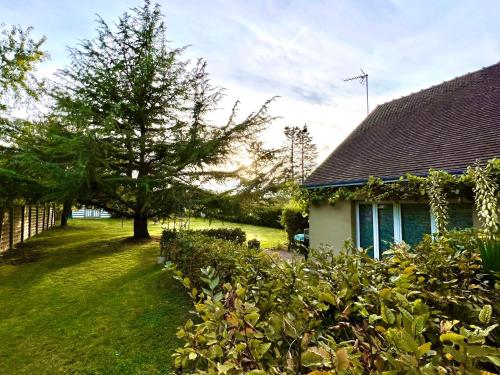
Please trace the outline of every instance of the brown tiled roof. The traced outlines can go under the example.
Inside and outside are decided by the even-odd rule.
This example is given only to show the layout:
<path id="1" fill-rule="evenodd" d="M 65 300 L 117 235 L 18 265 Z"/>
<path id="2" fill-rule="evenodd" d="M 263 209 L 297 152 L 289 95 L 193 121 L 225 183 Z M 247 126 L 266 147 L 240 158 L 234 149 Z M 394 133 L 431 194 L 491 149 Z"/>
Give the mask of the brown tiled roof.
<path id="1" fill-rule="evenodd" d="M 304 184 L 308 187 L 365 183 L 369 176 L 375 176 L 388 180 L 397 178 L 407 173 L 425 175 L 430 168 L 459 173 L 477 160 L 483 161 L 500 156 L 500 62 L 494 65 L 378 106 L 330 155 L 310 176 Z"/>

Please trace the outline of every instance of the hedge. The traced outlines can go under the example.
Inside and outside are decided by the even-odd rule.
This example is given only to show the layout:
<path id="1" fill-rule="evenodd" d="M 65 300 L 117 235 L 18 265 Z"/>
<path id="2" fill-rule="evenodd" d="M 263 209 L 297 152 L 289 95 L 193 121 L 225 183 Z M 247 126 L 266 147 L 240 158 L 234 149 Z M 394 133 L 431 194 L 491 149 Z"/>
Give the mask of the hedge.
<path id="1" fill-rule="evenodd" d="M 228 248 L 216 239 L 209 244 L 201 238 L 191 243 L 189 261 L 196 260 L 198 266 L 206 267 L 197 276 L 191 269 L 188 274 L 205 284 L 202 290 L 193 289 L 189 278 L 182 279 L 195 305 L 196 316 L 179 329 L 178 335 L 185 343 L 174 353 L 174 365 L 179 373 L 210 374 L 381 374 L 475 374 L 498 373 L 500 364 L 497 322 L 499 309 L 498 292 L 498 275 L 483 271 L 476 238 L 469 234 L 459 233 L 437 240 L 426 239 L 413 250 L 405 245 L 394 245 L 382 261 L 375 260 L 350 246 L 340 253 L 312 251 L 308 261 L 280 262 L 237 248 Z"/>
<path id="2" fill-rule="evenodd" d="M 213 231 L 184 231 L 180 232 L 170 231 L 164 231 L 161 242 L 161 251 L 168 261 L 174 264 L 181 271 L 184 276 L 189 278 L 192 284 L 198 286 L 202 285 L 202 274 L 201 269 L 208 267 L 217 268 L 219 279 L 226 283 L 232 281 L 241 270 L 241 265 L 250 262 L 254 262 L 259 259 L 256 255 L 256 250 L 235 241 L 231 241 L 216 237 L 222 234 L 229 234 L 224 231 L 217 232 Z M 240 241 L 242 236 L 236 237 Z M 236 238 L 231 234 L 230 238 Z M 237 230 L 233 234 L 238 234 Z M 206 234 L 214 235 L 211 237 Z"/>

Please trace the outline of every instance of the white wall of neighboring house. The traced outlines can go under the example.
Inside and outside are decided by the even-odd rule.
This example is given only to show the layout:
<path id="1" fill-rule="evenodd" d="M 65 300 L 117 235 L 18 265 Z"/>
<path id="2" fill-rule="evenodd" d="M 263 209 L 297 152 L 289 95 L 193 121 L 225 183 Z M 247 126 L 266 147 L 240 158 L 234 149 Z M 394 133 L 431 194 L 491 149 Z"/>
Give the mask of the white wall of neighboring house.
<path id="1" fill-rule="evenodd" d="M 72 217 L 75 218 L 88 218 L 90 219 L 95 218 L 93 219 L 100 218 L 111 218 L 111 214 L 108 212 L 102 209 L 92 208 L 87 208 L 84 206 L 78 210 L 76 210 L 72 211 Z"/>

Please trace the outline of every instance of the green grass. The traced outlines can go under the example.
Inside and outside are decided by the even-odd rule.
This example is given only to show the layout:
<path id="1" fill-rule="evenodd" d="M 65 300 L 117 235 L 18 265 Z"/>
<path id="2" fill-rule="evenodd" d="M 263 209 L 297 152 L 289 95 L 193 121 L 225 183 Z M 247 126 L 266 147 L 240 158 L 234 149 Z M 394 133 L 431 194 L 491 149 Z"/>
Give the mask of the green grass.
<path id="1" fill-rule="evenodd" d="M 159 251 L 158 241 L 162 228 L 161 224 L 150 224 L 151 241 L 131 241 L 132 221 L 110 220 L 71 220 L 68 229 L 55 228 L 29 240 L 20 249 L 23 253 L 0 261 L 0 374 L 163 374 L 169 372 L 172 352 L 179 344 L 175 336 L 176 328 L 186 320 L 191 305 L 183 288 L 155 263 Z M 257 238 L 263 247 L 275 247 L 287 241 L 284 230 L 248 225 L 198 219 L 192 219 L 191 228 L 239 227 L 247 233 L 248 239 Z"/>
<path id="2" fill-rule="evenodd" d="M 261 243 L 261 248 L 275 248 L 283 245 L 287 242 L 286 232 L 282 229 L 243 224 L 213 220 L 198 218 L 192 218 L 190 224 L 190 228 L 196 230 L 196 229 L 215 228 L 223 227 L 230 228 L 240 228 L 247 233 L 247 240 L 257 238 Z M 149 223 L 149 230 L 151 235 L 160 235 L 162 226 L 161 224 L 156 224 Z M 172 226 L 172 221 L 169 226 Z"/>
<path id="3" fill-rule="evenodd" d="M 169 372 L 172 350 L 180 344 L 175 337 L 176 328 L 187 319 L 190 304 L 182 287 L 154 263 L 158 252 L 158 240 L 137 242 L 127 239 L 132 234 L 130 221 L 123 229 L 119 220 L 74 220 L 66 230 L 57 228 L 29 240 L 23 246 L 24 258 L 15 257 L 0 261 L 0 374 L 160 374 Z"/>

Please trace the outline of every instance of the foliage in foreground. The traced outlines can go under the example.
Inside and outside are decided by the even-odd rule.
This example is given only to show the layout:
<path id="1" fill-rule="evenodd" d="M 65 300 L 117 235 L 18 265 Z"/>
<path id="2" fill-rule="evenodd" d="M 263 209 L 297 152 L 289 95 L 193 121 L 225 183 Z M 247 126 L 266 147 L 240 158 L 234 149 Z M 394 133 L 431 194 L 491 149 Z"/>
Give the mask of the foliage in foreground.
<path id="1" fill-rule="evenodd" d="M 228 257 L 221 269 L 211 266 L 204 269 L 200 279 L 206 286 L 200 291 L 193 287 L 188 278 L 182 279 L 194 302 L 196 318 L 187 322 L 177 333 L 186 343 L 174 353 L 175 366 L 181 373 L 216 374 L 347 374 L 370 373 L 397 374 L 463 374 L 496 373 L 500 368 L 497 321 L 499 303 L 496 298 L 499 287 L 493 275 L 483 273 L 476 238 L 468 234 L 451 234 L 434 242 L 429 239 L 424 240 L 413 253 L 406 245 L 394 246 L 385 260 L 377 261 L 350 247 L 337 256 L 330 252 L 314 252 L 308 261 L 277 262 L 260 254 L 241 254 L 235 251 L 232 258 Z M 188 252 L 194 260 L 199 256 L 196 252 L 197 243 Z"/>

